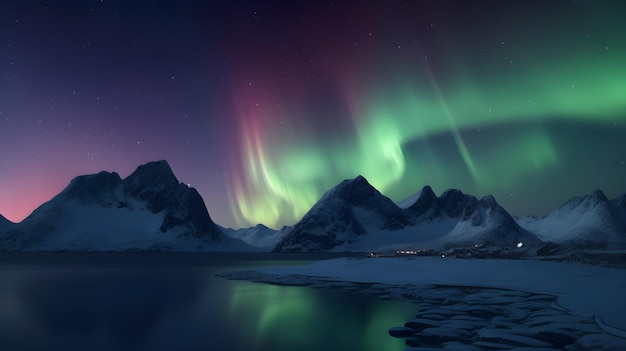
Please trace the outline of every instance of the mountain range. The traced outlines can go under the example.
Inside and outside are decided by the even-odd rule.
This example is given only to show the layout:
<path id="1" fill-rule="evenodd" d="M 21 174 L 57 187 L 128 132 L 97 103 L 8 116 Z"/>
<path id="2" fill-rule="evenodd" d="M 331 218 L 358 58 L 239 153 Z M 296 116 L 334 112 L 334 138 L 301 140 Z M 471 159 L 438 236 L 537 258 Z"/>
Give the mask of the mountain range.
<path id="1" fill-rule="evenodd" d="M 250 228 L 233 229 L 221 227 L 213 222 L 201 197 L 195 189 L 179 182 L 166 161 L 157 161 L 140 166 L 128 178 L 122 179 L 117 173 L 103 172 L 74 178 L 64 190 L 21 222 L 13 223 L 0 215 L 0 251 L 273 251 L 277 252 L 348 251 L 373 251 L 481 246 L 518 247 L 537 247 L 548 241 L 577 247 L 626 248 L 626 194 L 611 201 L 599 190 L 590 195 L 573 198 L 545 217 L 513 217 L 489 195 L 480 199 L 456 189 L 448 189 L 438 197 L 428 185 L 402 202 L 395 203 L 377 190 L 362 176 L 345 180 L 326 192 L 298 223 L 275 231 L 260 224 Z"/>
<path id="2" fill-rule="evenodd" d="M 428 185 L 403 202 L 396 204 L 369 184 L 365 178 L 360 176 L 354 179 L 344 181 L 324 194 L 320 200 L 310 209 L 296 225 L 283 230 L 284 237 L 273 250 L 278 252 L 293 251 L 364 251 L 375 249 L 382 250 L 417 248 L 432 248 L 481 245 L 514 247 L 521 242 L 530 246 L 537 246 L 542 242 L 535 235 L 520 227 L 512 217 L 490 196 L 479 199 L 455 189 L 447 190 L 438 198 Z"/>
<path id="3" fill-rule="evenodd" d="M 384 251 L 414 249 L 433 249 L 459 247 L 492 246 L 514 248 L 519 246 L 538 247 L 547 241 L 573 248 L 600 248 L 619 249 L 626 248 L 626 194 L 611 201 L 599 189 L 590 195 L 572 198 L 545 217 L 528 216 L 514 219 L 491 195 L 479 199 L 456 189 L 448 189 L 438 198 L 428 185 L 405 200 L 395 204 L 370 185 L 364 178 L 360 177 L 344 181 L 329 191 L 292 227 L 283 228 L 279 233 L 282 238 L 273 250 L 278 252 L 333 251 L 364 251 L 373 250 Z"/>
<path id="4" fill-rule="evenodd" d="M 157 161 L 140 166 L 131 175 L 122 180 L 117 173 L 103 172 L 74 178 L 64 190 L 48 202 L 44 203 L 20 223 L 0 225 L 0 249 L 7 251 L 127 251 L 131 250 L 200 251 L 246 251 L 255 249 L 240 240 L 233 239 L 225 235 L 210 217 L 203 200 L 195 189 L 178 182 L 167 161 Z"/>

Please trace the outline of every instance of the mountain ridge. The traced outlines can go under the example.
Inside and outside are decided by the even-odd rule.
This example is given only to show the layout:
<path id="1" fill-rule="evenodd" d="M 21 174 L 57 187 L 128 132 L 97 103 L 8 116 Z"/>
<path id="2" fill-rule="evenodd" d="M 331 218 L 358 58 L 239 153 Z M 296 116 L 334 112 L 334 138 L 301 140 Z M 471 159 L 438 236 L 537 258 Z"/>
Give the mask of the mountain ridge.
<path id="1" fill-rule="evenodd" d="M 21 222 L 4 229 L 0 234 L 0 249 L 8 251 L 68 250 L 75 251 L 121 251 L 136 250 L 197 251 L 253 249 L 239 240 L 225 236 L 209 215 L 203 199 L 195 189 L 178 182 L 166 160 L 143 164 L 124 180 L 117 173 L 104 171 L 96 174 L 79 176 L 72 179 L 67 187 L 49 201 L 40 206 Z"/>
<path id="2" fill-rule="evenodd" d="M 273 250 L 279 252 L 298 251 L 375 250 L 382 247 L 415 245 L 438 246 L 487 244 L 491 245 L 512 246 L 522 241 L 533 246 L 542 242 L 531 233 L 521 228 L 509 214 L 498 204 L 493 196 L 486 196 L 480 200 L 457 189 L 448 189 L 438 198 L 429 186 L 424 186 L 421 190 L 398 205 L 372 187 L 363 176 L 358 176 L 353 179 L 344 180 L 326 192 L 298 223 L 286 230 L 283 237 Z"/>
<path id="3" fill-rule="evenodd" d="M 196 190 L 178 181 L 166 160 L 142 164 L 124 180 L 115 172 L 104 172 L 76 177 L 54 198 L 40 206 L 21 222 L 13 223 L 0 214 L 0 250 L 162 250 L 209 251 L 221 245 L 225 249 L 257 251 L 368 251 L 373 249 L 427 245 L 445 247 L 476 245 L 499 245 L 510 246 L 522 241 L 532 247 L 548 241 L 572 246 L 605 248 L 626 247 L 626 194 L 611 200 L 599 189 L 588 195 L 573 197 L 544 217 L 512 217 L 490 194 L 479 199 L 458 189 L 447 189 L 438 197 L 428 184 L 403 201 L 395 203 L 376 189 L 362 176 L 344 180 L 326 192 L 296 224 L 275 231 L 260 224 L 254 227 L 234 229 L 221 227 L 213 221 L 200 194 Z M 52 236 L 61 241 L 52 245 Z M 96 236 L 100 242 L 89 243 Z M 98 243 L 104 246 L 92 247 Z"/>

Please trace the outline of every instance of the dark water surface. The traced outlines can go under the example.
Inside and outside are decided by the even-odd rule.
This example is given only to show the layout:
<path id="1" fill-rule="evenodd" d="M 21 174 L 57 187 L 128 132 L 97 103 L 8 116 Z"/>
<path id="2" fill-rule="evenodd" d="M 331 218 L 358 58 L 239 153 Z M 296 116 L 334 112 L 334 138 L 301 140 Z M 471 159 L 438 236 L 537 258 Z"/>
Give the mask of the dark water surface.
<path id="1" fill-rule="evenodd" d="M 227 350 L 231 351 L 246 350 L 404 350 L 402 341 L 388 336 L 388 328 L 403 324 L 415 314 L 418 306 L 407 303 L 380 300 L 363 294 L 305 287 L 286 287 L 217 278 L 214 274 L 232 270 L 249 269 L 260 266 L 302 264 L 325 257 L 306 255 L 262 254 L 102 253 L 40 253 L 14 254 L 0 253 L 0 350 Z"/>

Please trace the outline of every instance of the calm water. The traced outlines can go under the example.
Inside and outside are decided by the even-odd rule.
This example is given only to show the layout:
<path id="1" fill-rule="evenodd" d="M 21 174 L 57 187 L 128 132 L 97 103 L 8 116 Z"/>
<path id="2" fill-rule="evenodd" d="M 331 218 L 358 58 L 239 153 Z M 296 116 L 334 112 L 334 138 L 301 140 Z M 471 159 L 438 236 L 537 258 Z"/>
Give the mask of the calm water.
<path id="1" fill-rule="evenodd" d="M 303 264 L 320 257 L 261 254 L 248 255 L 151 253 L 113 254 L 0 254 L 0 350 L 266 350 L 404 350 L 403 341 L 387 336 L 388 327 L 402 325 L 416 313 L 417 306 L 402 302 L 384 301 L 362 294 L 304 287 L 286 287 L 240 281 L 230 281 L 212 276 L 218 272 L 262 266 Z"/>

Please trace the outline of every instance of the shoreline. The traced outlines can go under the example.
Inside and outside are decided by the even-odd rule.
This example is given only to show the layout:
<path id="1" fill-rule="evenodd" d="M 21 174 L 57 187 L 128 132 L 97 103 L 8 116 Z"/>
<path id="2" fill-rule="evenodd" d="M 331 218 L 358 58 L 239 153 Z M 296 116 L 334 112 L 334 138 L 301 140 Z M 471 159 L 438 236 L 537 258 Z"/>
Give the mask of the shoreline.
<path id="1" fill-rule="evenodd" d="M 379 275 L 374 274 L 371 280 L 341 272 L 342 262 L 338 262 L 337 270 L 302 268 L 264 269 L 260 271 L 238 271 L 221 273 L 216 275 L 226 279 L 250 281 L 278 285 L 336 289 L 369 294 L 380 298 L 416 303 L 415 318 L 406 322 L 404 326 L 390 326 L 389 335 L 403 338 L 409 347 L 417 347 L 421 350 L 435 349 L 478 350 L 508 349 L 513 350 L 621 350 L 626 349 L 626 331 L 607 323 L 598 315 L 573 311 L 557 301 L 562 295 L 525 289 L 495 287 L 490 284 L 473 285 L 463 282 L 456 284 L 409 283 L 391 279 L 380 279 Z M 330 267 L 328 262 L 323 262 L 321 266 Z"/>

